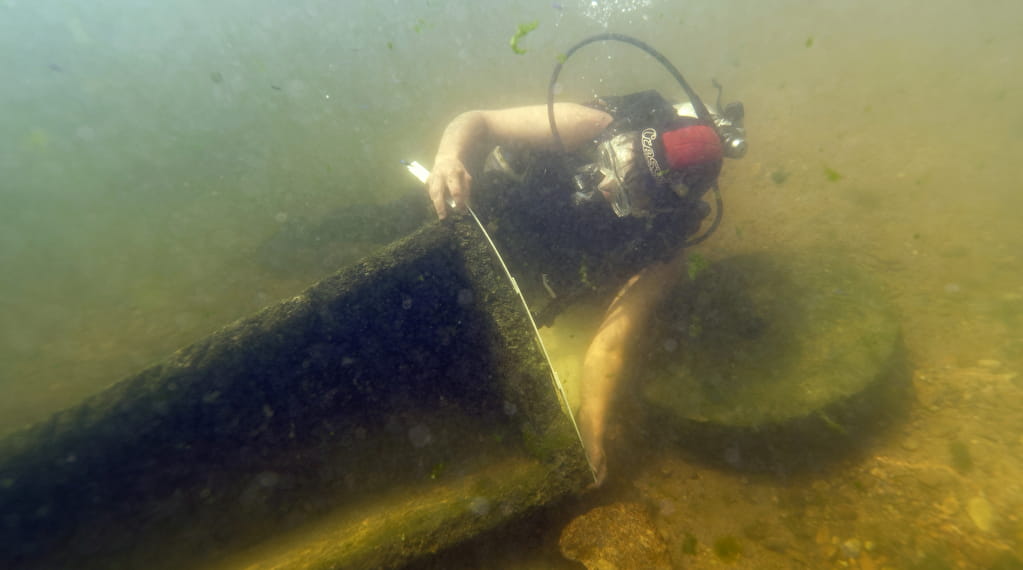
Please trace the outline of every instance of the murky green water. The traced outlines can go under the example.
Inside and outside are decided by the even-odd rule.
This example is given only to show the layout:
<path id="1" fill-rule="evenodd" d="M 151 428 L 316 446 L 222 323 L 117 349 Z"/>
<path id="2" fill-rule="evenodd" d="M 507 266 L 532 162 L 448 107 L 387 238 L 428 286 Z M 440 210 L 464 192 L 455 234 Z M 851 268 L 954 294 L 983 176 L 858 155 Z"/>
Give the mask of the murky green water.
<path id="1" fill-rule="evenodd" d="M 568 510 L 626 501 L 644 505 L 676 562 L 690 569 L 723 567 L 714 543 L 735 536 L 742 552 L 727 563 L 734 568 L 1018 568 L 1023 539 L 1023 462 L 1023 298 L 1018 161 L 1023 145 L 1019 65 L 1023 11 L 1016 3 L 812 2 L 522 2 L 464 5 L 439 1 L 365 3 L 180 2 L 162 7 L 111 0 L 84 5 L 8 0 L 0 3 L 0 59 L 7 74 L 0 88 L 0 198 L 0 434 L 40 420 L 234 319 L 291 294 L 381 245 L 369 237 L 313 247 L 298 238 L 268 252 L 267 241 L 296 227 L 310 227 L 347 205 L 385 203 L 416 187 L 398 160 L 430 161 L 445 122 L 462 109 L 541 102 L 556 56 L 579 38 L 608 29 L 637 35 L 666 53 L 705 97 L 712 98 L 711 77 L 746 104 L 750 152 L 742 161 L 729 161 L 722 178 L 727 216 L 717 234 L 698 249 L 707 258 L 786 248 L 830 250 L 881 280 L 900 319 L 916 397 L 904 421 L 854 457 L 800 476 L 752 476 L 691 461 L 676 448 L 632 442 L 623 426 L 611 455 L 612 485 Z M 564 100 L 652 87 L 674 93 L 671 77 L 628 47 L 597 46 L 573 58 L 563 73 Z M 568 515 L 559 514 L 538 532 L 514 531 L 484 566 L 478 554 L 501 540 L 459 554 L 467 567 L 547 568 L 556 563 L 557 537 Z M 596 308 L 551 331 L 556 363 L 568 378 L 577 369 Z M 527 53 L 517 56 L 507 44 L 519 24 L 537 20 L 540 26 L 519 42 Z"/>

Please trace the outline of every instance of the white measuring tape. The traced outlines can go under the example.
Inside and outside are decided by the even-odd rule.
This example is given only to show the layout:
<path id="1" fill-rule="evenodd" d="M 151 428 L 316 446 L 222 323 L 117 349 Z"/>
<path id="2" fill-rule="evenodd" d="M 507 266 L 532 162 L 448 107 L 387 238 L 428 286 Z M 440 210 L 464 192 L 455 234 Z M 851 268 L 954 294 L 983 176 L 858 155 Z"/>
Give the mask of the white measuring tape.
<path id="1" fill-rule="evenodd" d="M 566 393 L 547 351 L 526 300 L 493 240 L 476 214 L 471 208 L 467 209 L 485 237 L 520 300 L 534 332 L 535 338 L 548 365 L 554 386 L 571 422 L 581 446 L 582 444 L 582 436 L 571 409 Z M 416 161 L 409 162 L 402 161 L 411 174 L 425 184 L 430 174 L 429 170 Z M 454 207 L 453 199 L 448 198 L 449 206 Z M 596 474 L 591 465 L 591 472 L 596 482 Z"/>

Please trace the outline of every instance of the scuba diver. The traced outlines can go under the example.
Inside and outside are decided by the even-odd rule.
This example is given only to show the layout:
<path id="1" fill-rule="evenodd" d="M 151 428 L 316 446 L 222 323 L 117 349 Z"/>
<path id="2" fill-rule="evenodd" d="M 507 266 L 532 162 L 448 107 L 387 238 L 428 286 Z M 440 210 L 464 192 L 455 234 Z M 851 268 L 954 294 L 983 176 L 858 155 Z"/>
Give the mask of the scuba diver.
<path id="1" fill-rule="evenodd" d="M 540 326 L 549 324 L 563 307 L 584 295 L 605 293 L 611 302 L 584 355 L 578 422 L 586 454 L 598 487 L 606 480 L 605 432 L 612 399 L 629 372 L 629 360 L 653 312 L 686 271 L 685 248 L 705 239 L 717 226 L 722 210 L 717 181 L 724 157 L 740 158 L 746 150 L 742 103 L 731 103 L 721 111 L 708 109 L 669 61 L 645 43 L 628 36 L 607 33 L 587 38 L 570 49 L 554 69 L 546 105 L 463 112 L 446 125 L 425 187 L 439 219 L 472 207 L 502 252 Z M 583 104 L 553 102 L 554 87 L 562 65 L 576 50 L 590 43 L 611 40 L 629 43 L 652 55 L 674 75 L 690 101 L 676 106 L 654 91 L 602 98 Z M 711 208 L 703 198 L 712 189 L 716 198 L 716 219 L 702 235 L 694 237 Z"/>

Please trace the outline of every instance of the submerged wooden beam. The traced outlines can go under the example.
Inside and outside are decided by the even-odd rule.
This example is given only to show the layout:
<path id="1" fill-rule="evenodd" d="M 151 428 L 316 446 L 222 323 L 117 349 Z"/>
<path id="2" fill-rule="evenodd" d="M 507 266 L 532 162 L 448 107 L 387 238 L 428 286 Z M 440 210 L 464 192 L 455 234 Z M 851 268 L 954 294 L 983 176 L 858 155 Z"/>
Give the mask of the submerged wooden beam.
<path id="1" fill-rule="evenodd" d="M 395 566 L 467 538 L 520 513 L 585 485 L 588 477 L 584 455 L 524 310 L 474 224 L 468 219 L 431 225 L 309 288 L 303 293 L 230 325 L 74 407 L 0 441 L 0 556 L 5 567 L 161 568 L 227 565 L 262 551 L 285 567 L 359 568 Z"/>

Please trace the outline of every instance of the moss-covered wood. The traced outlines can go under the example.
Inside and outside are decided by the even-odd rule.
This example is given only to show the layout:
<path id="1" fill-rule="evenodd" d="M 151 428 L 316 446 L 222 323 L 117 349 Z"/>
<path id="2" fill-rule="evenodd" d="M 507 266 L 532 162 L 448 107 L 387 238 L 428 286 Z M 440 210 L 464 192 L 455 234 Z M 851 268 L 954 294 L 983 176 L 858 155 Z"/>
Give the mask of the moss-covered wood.
<path id="1" fill-rule="evenodd" d="M 577 432 L 565 419 L 570 412 L 567 403 L 550 396 L 561 392 L 555 386 L 549 365 L 539 345 L 539 340 L 520 297 L 508 284 L 504 271 L 492 249 L 475 225 L 465 220 L 455 230 L 460 249 L 466 256 L 464 266 L 474 284 L 476 294 L 482 295 L 481 304 L 497 325 L 490 329 L 494 335 L 489 342 L 507 349 L 497 354 L 496 369 L 517 371 L 500 378 L 502 392 L 516 408 L 520 409 L 521 428 L 524 441 L 535 456 L 546 461 L 559 461 L 567 459 L 573 464 L 557 468 L 569 472 L 580 467 L 577 454 L 565 455 L 563 450 L 581 448 Z M 537 382 L 530 378 L 546 378 L 547 382 Z"/>
<path id="2" fill-rule="evenodd" d="M 493 511 L 501 510 L 553 500 L 563 493 L 564 489 L 549 484 L 550 467 L 529 457 L 516 456 L 492 462 L 463 476 L 441 483 L 401 489 L 394 493 L 379 496 L 357 509 L 338 510 L 319 520 L 290 532 L 280 533 L 254 547 L 208 565 L 207 570 L 270 568 L 277 570 L 307 570 L 387 568 L 399 566 L 410 560 L 433 553 L 441 546 L 451 544 L 480 532 L 505 518 L 506 513 L 495 517 Z"/>
<path id="3" fill-rule="evenodd" d="M 494 271 L 485 243 L 467 219 L 433 224 L 375 255 L 254 316 L 232 324 L 79 405 L 0 442 L 0 555 L 6 567 L 191 567 L 220 560 L 286 533 L 300 537 L 305 529 L 322 529 L 364 510 L 457 489 L 497 464 L 531 465 L 510 486 L 495 484 L 486 500 L 496 506 L 468 517 L 436 510 L 420 525 L 395 516 L 380 516 L 364 542 L 348 542 L 346 548 L 320 548 L 319 567 L 362 568 L 366 560 L 390 566 L 457 541 L 586 483 L 585 461 L 552 387 L 549 373 L 504 276 Z"/>

